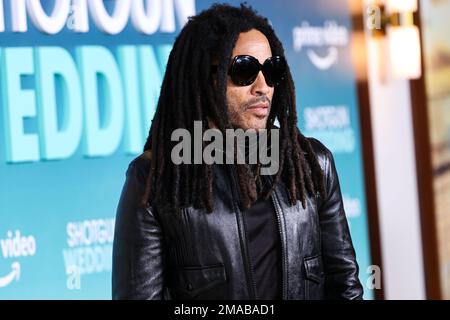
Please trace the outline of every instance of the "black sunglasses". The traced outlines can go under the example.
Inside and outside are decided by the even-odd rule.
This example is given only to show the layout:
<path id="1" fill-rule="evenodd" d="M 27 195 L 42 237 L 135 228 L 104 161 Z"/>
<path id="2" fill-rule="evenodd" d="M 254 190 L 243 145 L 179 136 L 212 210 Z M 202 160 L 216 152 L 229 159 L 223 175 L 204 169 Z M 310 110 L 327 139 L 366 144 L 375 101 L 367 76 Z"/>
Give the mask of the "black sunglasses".
<path id="1" fill-rule="evenodd" d="M 272 87 L 280 84 L 282 80 L 284 80 L 287 64 L 283 56 L 274 56 L 266 59 L 263 64 L 260 64 L 258 60 L 254 57 L 249 55 L 236 55 L 233 59 L 228 72 L 234 84 L 241 86 L 247 86 L 252 84 L 258 76 L 259 71 L 262 71 L 266 82 L 268 86 Z"/>

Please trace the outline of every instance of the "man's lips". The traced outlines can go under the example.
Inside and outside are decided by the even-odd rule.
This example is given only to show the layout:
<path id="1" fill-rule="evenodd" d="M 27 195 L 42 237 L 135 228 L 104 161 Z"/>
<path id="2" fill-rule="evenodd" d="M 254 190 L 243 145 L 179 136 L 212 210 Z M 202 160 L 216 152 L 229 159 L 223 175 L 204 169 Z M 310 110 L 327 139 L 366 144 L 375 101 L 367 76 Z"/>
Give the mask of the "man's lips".
<path id="1" fill-rule="evenodd" d="M 257 103 L 259 104 L 252 105 L 246 109 L 248 110 L 248 111 L 258 116 L 266 116 L 268 112 L 269 108 L 269 105 L 266 103 Z"/>

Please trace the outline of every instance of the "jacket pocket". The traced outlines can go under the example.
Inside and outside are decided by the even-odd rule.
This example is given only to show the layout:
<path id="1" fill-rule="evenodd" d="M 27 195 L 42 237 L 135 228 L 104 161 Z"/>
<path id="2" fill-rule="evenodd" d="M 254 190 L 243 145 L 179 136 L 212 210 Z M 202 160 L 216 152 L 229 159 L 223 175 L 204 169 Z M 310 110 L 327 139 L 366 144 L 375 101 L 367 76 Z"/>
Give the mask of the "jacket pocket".
<path id="1" fill-rule="evenodd" d="M 214 264 L 216 265 L 181 267 L 175 270 L 172 279 L 170 289 L 171 295 L 173 299 L 189 300 L 192 299 L 226 299 L 226 281 L 227 279 L 224 264 Z"/>
<path id="2" fill-rule="evenodd" d="M 310 300 L 316 300 L 324 298 L 324 276 L 322 260 L 321 255 L 316 255 L 318 256 L 305 257 L 303 262 L 305 271 L 305 299 Z"/>

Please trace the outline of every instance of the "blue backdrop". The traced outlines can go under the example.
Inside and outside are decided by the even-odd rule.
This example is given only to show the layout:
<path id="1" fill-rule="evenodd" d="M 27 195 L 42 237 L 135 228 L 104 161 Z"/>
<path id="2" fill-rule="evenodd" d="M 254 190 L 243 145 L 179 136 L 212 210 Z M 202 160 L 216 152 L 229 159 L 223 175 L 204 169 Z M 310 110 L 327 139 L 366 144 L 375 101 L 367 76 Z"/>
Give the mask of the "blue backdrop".
<path id="1" fill-rule="evenodd" d="M 214 1 L 176 0 L 119 0 L 115 1 L 57 0 L 40 1 L 0 0 L 0 299 L 109 299 L 111 290 L 111 257 L 115 212 L 129 162 L 141 152 L 154 111 L 171 44 L 188 17 L 208 7 Z M 359 264 L 361 281 L 365 284 L 368 278 L 367 267 L 371 264 L 368 237 L 363 169 L 355 76 L 350 58 L 351 22 L 346 0 L 274 1 L 255 1 L 246 1 L 269 18 L 284 45 L 297 89 L 299 125 L 306 135 L 316 137 L 333 151 L 340 179 L 345 205 Z M 365 287 L 365 298 L 372 298 L 372 292 Z"/>

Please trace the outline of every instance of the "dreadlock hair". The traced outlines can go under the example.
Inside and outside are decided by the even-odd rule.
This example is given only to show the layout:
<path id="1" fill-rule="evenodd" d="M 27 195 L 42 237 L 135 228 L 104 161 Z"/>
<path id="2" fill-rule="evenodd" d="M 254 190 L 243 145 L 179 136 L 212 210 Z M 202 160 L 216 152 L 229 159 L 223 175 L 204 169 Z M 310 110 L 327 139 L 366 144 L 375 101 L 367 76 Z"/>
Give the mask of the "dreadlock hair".
<path id="1" fill-rule="evenodd" d="M 171 140 L 171 133 L 177 128 L 183 128 L 192 133 L 194 121 L 202 121 L 202 132 L 208 129 L 209 118 L 223 134 L 227 128 L 232 128 L 228 114 L 226 101 L 227 75 L 233 49 L 240 33 L 256 29 L 265 35 L 269 42 L 272 54 L 284 56 L 284 49 L 267 19 L 258 15 L 251 7 L 241 4 L 239 8 L 224 4 L 214 4 L 208 9 L 190 18 L 176 39 L 168 61 L 155 114 L 144 149 L 152 152 L 151 162 L 142 204 L 146 205 L 151 202 L 160 206 L 177 210 L 190 206 L 206 209 L 207 213 L 214 210 L 213 195 L 213 180 L 212 165 L 203 164 L 183 164 L 175 165 L 170 158 L 171 151 L 174 144 Z M 292 206 L 299 200 L 305 209 L 307 193 L 314 196 L 318 191 L 325 198 L 324 177 L 310 142 L 302 135 L 297 127 L 297 120 L 295 90 L 289 67 L 285 79 L 275 89 L 270 113 L 267 122 L 267 128 L 272 128 L 276 117 L 280 125 L 280 149 L 279 169 L 271 184 L 264 192 L 264 199 L 268 198 L 278 182 L 283 181 L 287 188 Z M 257 185 L 259 180 L 254 178 L 248 164 L 235 164 L 239 190 L 240 206 L 247 209 L 257 198 Z M 217 70 L 213 77 L 211 70 L 212 62 L 218 62 Z"/>

